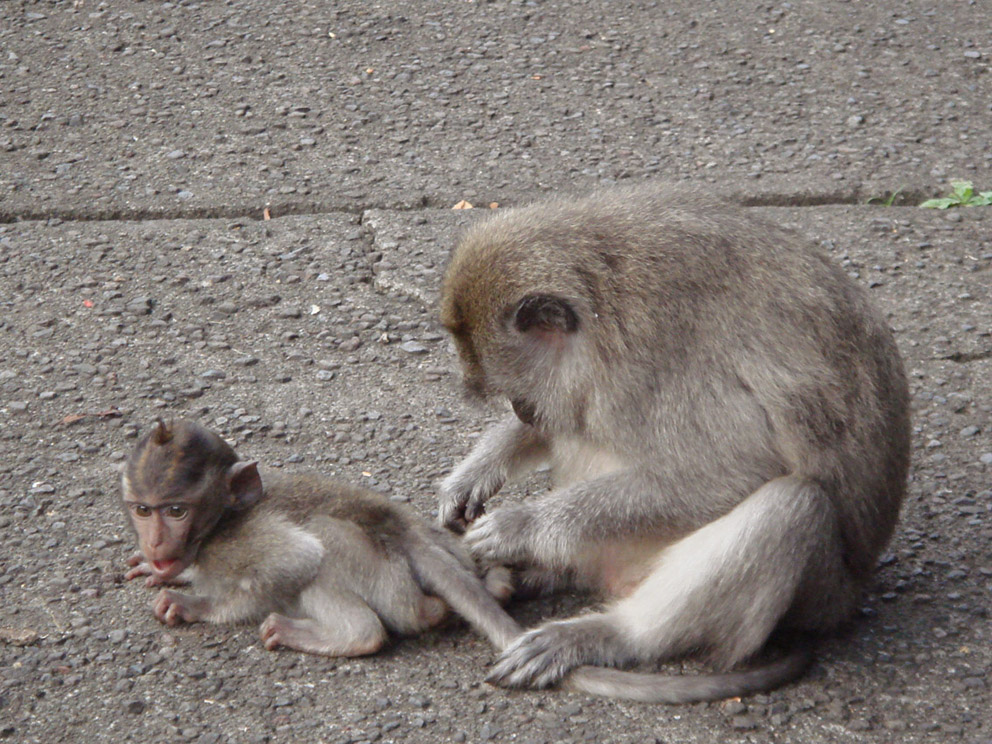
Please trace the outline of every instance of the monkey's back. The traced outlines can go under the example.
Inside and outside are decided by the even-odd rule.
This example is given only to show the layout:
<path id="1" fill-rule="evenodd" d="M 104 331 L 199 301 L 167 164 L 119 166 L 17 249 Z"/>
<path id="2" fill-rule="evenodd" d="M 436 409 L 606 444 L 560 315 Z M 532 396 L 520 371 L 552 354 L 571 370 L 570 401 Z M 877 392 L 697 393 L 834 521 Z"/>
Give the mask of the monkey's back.
<path id="1" fill-rule="evenodd" d="M 408 506 L 391 501 L 382 494 L 310 471 L 298 471 L 287 473 L 265 473 L 266 495 L 263 508 L 277 511 L 303 527 L 325 518 L 347 522 L 356 525 L 380 551 L 399 557 L 408 555 L 410 550 L 427 543 L 437 543 L 453 554 L 467 567 L 473 566 L 466 552 L 453 536 L 422 519 Z"/>

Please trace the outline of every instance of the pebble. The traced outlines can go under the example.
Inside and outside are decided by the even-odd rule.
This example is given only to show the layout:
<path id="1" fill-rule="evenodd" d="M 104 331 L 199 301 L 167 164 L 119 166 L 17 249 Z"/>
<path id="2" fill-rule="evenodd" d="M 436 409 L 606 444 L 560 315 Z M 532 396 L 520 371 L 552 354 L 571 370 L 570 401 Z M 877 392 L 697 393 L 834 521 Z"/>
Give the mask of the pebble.
<path id="1" fill-rule="evenodd" d="M 400 344 L 400 348 L 404 351 L 411 354 L 426 354 L 430 350 L 422 344 L 416 341 L 408 341 Z"/>
<path id="2" fill-rule="evenodd" d="M 730 716 L 734 716 L 742 714 L 747 711 L 747 705 L 739 700 L 730 700 L 720 706 L 726 714 Z"/>
<path id="3" fill-rule="evenodd" d="M 143 713 L 146 708 L 146 703 L 142 700 L 131 700 L 126 705 L 126 709 L 129 714 L 136 715 Z"/>
<path id="4" fill-rule="evenodd" d="M 141 315 L 146 315 L 151 314 L 154 302 L 150 297 L 143 297 L 134 299 L 126 305 L 126 310 L 132 314 Z"/>
<path id="5" fill-rule="evenodd" d="M 756 720 L 750 716 L 746 715 L 740 715 L 732 718 L 730 722 L 731 727 L 736 730 L 752 730 L 757 728 L 758 724 Z"/>

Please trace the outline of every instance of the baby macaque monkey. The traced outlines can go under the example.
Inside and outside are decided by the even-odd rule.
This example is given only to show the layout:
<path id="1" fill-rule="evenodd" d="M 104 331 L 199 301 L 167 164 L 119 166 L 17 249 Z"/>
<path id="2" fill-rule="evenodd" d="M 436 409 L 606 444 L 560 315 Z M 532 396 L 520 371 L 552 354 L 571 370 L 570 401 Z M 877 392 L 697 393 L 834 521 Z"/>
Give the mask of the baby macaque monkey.
<path id="1" fill-rule="evenodd" d="M 606 669 L 700 652 L 725 671 L 752 658 L 777 631 L 796 630 L 801 638 L 833 628 L 850 617 L 896 522 L 905 487 L 909 455 L 908 391 L 900 357 L 886 321 L 872 308 L 862 287 L 796 235 L 767 220 L 682 187 L 651 185 L 603 191 L 583 199 L 560 199 L 495 214 L 470 228 L 452 255 L 442 287 L 441 320 L 453 337 L 470 393 L 506 399 L 514 412 L 488 430 L 441 485 L 438 510 L 442 524 L 461 530 L 477 559 L 525 567 L 538 584 L 574 576 L 610 600 L 600 611 L 542 625 L 516 639 L 497 662 L 489 679 L 502 685 L 542 687 L 564 680 L 587 692 L 657 702 L 717 699 L 773 687 L 801 673 L 811 655 L 801 642 L 772 664 L 710 676 L 668 677 Z M 484 505 L 507 481 L 545 461 L 550 464 L 554 488 L 544 495 L 484 512 Z"/>
<path id="2" fill-rule="evenodd" d="M 444 530 L 423 522 L 410 510 L 370 491 L 346 485 L 312 474 L 260 474 L 256 462 L 239 460 L 233 449 L 218 435 L 195 423 L 183 420 L 167 426 L 161 419 L 127 459 L 122 478 L 123 500 L 141 549 L 130 558 L 127 580 L 146 575 L 147 586 L 192 582 L 191 595 L 164 587 L 153 602 L 154 616 L 167 625 L 199 621 L 217 623 L 262 620 L 260 632 L 267 650 L 281 646 L 327 656 L 357 656 L 376 652 L 387 641 L 388 631 L 411 635 L 440 623 L 450 606 L 501 650 L 521 630 L 493 598 L 510 593 L 505 574 L 496 569 L 488 574 L 486 586 L 475 574 L 475 565 L 458 541 Z"/>

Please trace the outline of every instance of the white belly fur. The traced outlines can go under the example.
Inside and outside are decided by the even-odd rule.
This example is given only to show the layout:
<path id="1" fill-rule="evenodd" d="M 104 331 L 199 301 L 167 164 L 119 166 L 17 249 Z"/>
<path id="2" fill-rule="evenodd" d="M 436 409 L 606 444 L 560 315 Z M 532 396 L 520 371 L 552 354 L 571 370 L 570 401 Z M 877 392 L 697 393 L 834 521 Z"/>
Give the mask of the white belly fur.
<path id="1" fill-rule="evenodd" d="M 658 553 L 665 545 L 652 537 L 636 538 L 632 537 L 592 544 L 575 556 L 574 566 L 582 584 L 595 591 L 612 598 L 624 597 L 631 593 L 646 576 Z M 551 461 L 553 479 L 557 489 L 622 470 L 625 466 L 624 461 L 612 451 L 580 439 L 559 439 L 554 442 Z"/>
<path id="2" fill-rule="evenodd" d="M 551 462 L 554 484 L 559 488 L 620 470 L 624 467 L 623 461 L 612 451 L 580 439 L 556 439 L 553 445 Z"/>

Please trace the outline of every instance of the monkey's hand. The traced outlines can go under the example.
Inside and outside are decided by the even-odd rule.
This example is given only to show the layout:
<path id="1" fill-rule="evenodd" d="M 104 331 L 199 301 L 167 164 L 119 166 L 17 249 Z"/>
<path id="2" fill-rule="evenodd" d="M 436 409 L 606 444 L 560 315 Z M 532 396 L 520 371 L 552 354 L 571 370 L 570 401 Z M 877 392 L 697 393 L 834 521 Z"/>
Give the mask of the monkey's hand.
<path id="1" fill-rule="evenodd" d="M 138 550 L 128 558 L 127 563 L 131 568 L 124 575 L 124 580 L 131 580 L 145 575 L 145 586 L 151 587 L 165 583 L 155 575 L 150 564 L 144 558 L 143 554 Z"/>
<path id="2" fill-rule="evenodd" d="M 535 516 L 528 503 L 503 505 L 489 514 L 483 516 L 470 527 L 465 535 L 464 540 L 475 558 L 483 564 L 530 564 L 535 562 L 534 546 L 535 530 Z"/>
<path id="3" fill-rule="evenodd" d="M 209 600 L 204 597 L 199 597 L 185 594 L 169 589 L 162 589 L 152 604 L 153 611 L 157 619 L 170 626 L 175 626 L 185 622 L 195 622 L 203 618 L 209 610 Z"/>
<path id="4" fill-rule="evenodd" d="M 507 687 L 521 687 L 544 688 L 558 683 L 575 667 L 586 664 L 605 665 L 624 665 L 633 660 L 620 649 L 610 626 L 601 614 L 591 614 L 567 620 L 549 623 L 523 634 L 504 650 L 486 679 L 489 683 Z"/>
<path id="5" fill-rule="evenodd" d="M 506 475 L 501 468 L 485 465 L 470 457 L 459 465 L 440 485 L 438 500 L 439 504 L 439 524 L 458 533 L 464 532 L 468 525 L 484 514 L 486 501 L 503 487 Z"/>
<path id="6" fill-rule="evenodd" d="M 145 575 L 145 586 L 150 587 L 165 585 L 170 585 L 177 586 L 189 583 L 186 579 L 179 577 L 168 580 L 163 580 L 156 576 L 151 566 L 145 559 L 141 551 L 137 551 L 127 559 L 127 564 L 132 567 L 124 575 L 124 580 L 131 580 Z"/>

